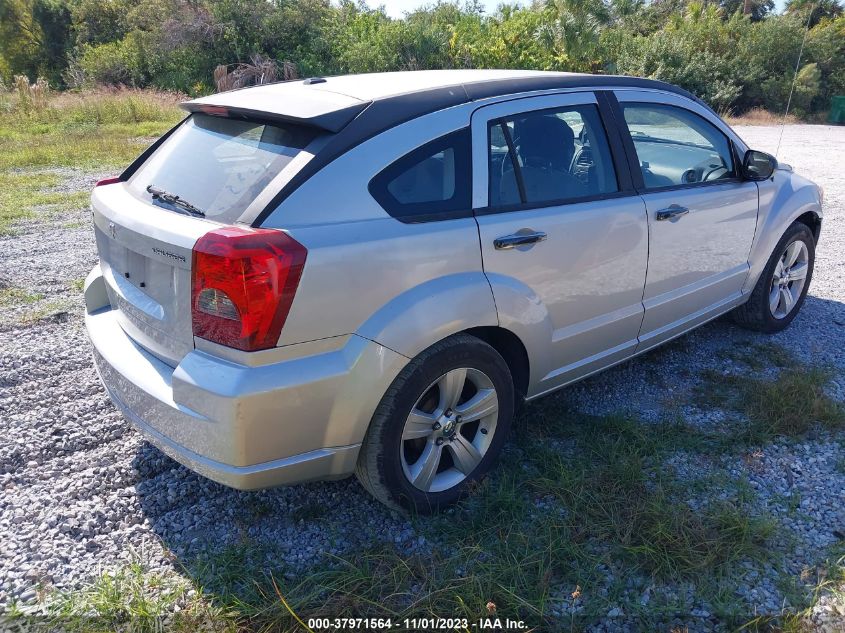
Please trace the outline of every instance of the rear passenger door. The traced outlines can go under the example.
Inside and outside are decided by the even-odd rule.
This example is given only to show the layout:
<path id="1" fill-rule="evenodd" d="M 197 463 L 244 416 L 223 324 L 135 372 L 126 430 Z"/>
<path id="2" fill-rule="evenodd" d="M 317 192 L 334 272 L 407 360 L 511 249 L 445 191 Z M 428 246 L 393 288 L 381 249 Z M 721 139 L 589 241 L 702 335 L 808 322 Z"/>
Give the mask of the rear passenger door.
<path id="1" fill-rule="evenodd" d="M 643 299 L 645 310 L 639 351 L 649 348 L 717 315 L 736 304 L 749 270 L 748 257 L 756 228 L 758 205 L 758 190 L 755 182 L 743 182 L 738 175 L 738 160 L 730 139 L 707 110 L 682 97 L 639 91 L 621 90 L 616 92 L 620 106 L 620 117 L 629 131 L 629 153 L 636 158 L 631 165 L 634 182 L 641 190 L 648 212 L 650 239 L 648 275 Z"/>
<path id="2" fill-rule="evenodd" d="M 648 232 L 644 203 L 634 192 L 620 145 L 611 150 L 611 143 L 618 143 L 617 135 L 608 135 L 602 113 L 609 117 L 609 111 L 592 91 L 518 99 L 479 108 L 472 116 L 473 204 L 479 230 L 484 269 L 492 286 L 501 325 L 519 333 L 531 359 L 531 396 L 552 389 L 625 358 L 635 350 L 643 314 L 642 297 L 647 268 Z"/>

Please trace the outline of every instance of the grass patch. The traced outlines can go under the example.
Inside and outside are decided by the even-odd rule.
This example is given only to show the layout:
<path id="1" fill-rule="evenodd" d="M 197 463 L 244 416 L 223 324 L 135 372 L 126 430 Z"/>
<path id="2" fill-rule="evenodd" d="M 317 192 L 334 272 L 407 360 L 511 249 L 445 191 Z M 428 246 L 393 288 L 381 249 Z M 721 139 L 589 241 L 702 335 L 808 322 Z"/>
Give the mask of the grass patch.
<path id="1" fill-rule="evenodd" d="M 16 314 L 15 318 L 19 324 L 29 325 L 48 318 L 62 319 L 66 317 L 66 313 L 74 308 L 73 303 L 65 299 L 55 299 L 45 300 L 44 294 L 12 286 L 0 288 L 0 308 L 30 307 L 22 313 Z"/>
<path id="2" fill-rule="evenodd" d="M 800 123 L 799 119 L 793 115 L 789 115 L 785 117 L 782 113 L 776 113 L 760 108 L 753 108 L 742 115 L 736 116 L 729 112 L 725 112 L 721 115 L 731 126 L 740 125 L 760 125 L 764 126 L 779 125 L 785 123 L 790 125 Z"/>
<path id="3" fill-rule="evenodd" d="M 21 107 L 13 101 L 0 115 L 0 235 L 10 233 L 13 223 L 33 218 L 40 212 L 58 213 L 86 207 L 90 194 L 89 190 L 67 193 L 52 191 L 62 180 L 59 175 L 44 172 L 32 173 L 32 169 L 64 166 L 85 169 L 122 169 L 139 155 L 151 142 L 180 120 L 184 114 L 178 108 L 179 95 L 152 91 L 130 90 L 98 90 L 81 93 L 46 94 L 38 107 Z"/>
<path id="4" fill-rule="evenodd" d="M 173 124 L 169 123 L 117 124 L 82 126 L 69 126 L 58 124 L 35 125 L 12 131 L 5 127 L 5 122 L 0 122 L 0 170 L 18 167 L 35 167 L 66 166 L 87 169 L 123 168 L 133 160 L 158 136 L 164 133 Z"/>
<path id="5" fill-rule="evenodd" d="M 779 633 L 808 633 L 819 629 L 810 618 L 814 607 L 825 594 L 839 604 L 845 603 L 845 556 L 840 545 L 825 562 L 815 567 L 805 569 L 799 578 L 788 578 L 786 582 L 789 586 L 783 588 L 784 594 L 791 596 L 791 602 L 796 608 L 791 612 L 774 616 L 767 615 L 756 618 L 746 623 L 741 630 L 750 632 L 767 631 L 775 631 Z M 827 620 L 827 626 L 836 625 L 839 621 Z M 821 630 L 826 630 L 823 625 Z M 828 630 L 840 630 L 832 628 Z"/>
<path id="6" fill-rule="evenodd" d="M 183 94 L 152 89 L 137 89 L 104 86 L 92 90 L 78 91 L 48 92 L 38 103 L 22 101 L 20 95 L 12 94 L 3 116 L 32 124 L 49 124 L 62 123 L 82 125 L 87 124 L 130 124 L 148 122 L 168 122 L 179 115 L 178 104 L 186 98 Z"/>
<path id="7" fill-rule="evenodd" d="M 762 554 L 760 547 L 771 534 L 772 526 L 768 520 L 754 518 L 749 512 L 747 500 L 738 495 L 733 500 L 709 504 L 705 508 L 694 510 L 685 502 L 685 485 L 675 480 L 663 465 L 669 451 L 708 440 L 695 437 L 695 431 L 675 425 L 664 425 L 658 428 L 621 418 L 592 420 L 574 439 L 576 458 L 566 457 L 542 444 L 534 448 L 540 452 L 538 476 L 529 482 L 539 494 L 557 499 L 574 519 L 566 528 L 571 534 L 614 544 L 625 565 L 659 577 L 691 576 L 716 569 L 737 559 Z"/>
<path id="8" fill-rule="evenodd" d="M 291 515 L 294 522 L 304 521 L 305 522 L 310 522 L 319 520 L 326 516 L 330 509 L 321 504 L 313 502 L 307 502 L 293 510 Z"/>
<path id="9" fill-rule="evenodd" d="M 754 443 L 759 443 L 777 436 L 801 436 L 817 426 L 829 429 L 839 429 L 845 427 L 845 408 L 826 394 L 825 389 L 833 376 L 830 370 L 818 367 L 796 367 L 782 370 L 774 381 L 743 375 L 725 375 L 717 371 L 705 371 L 697 392 L 699 403 L 708 406 L 717 406 L 739 412 L 750 421 L 744 440 Z"/>
<path id="10" fill-rule="evenodd" d="M 54 299 L 35 304 L 34 309 L 26 312 L 19 320 L 20 325 L 32 325 L 38 322 L 51 319 L 60 322 L 67 320 L 69 311 L 73 310 L 75 307 L 73 303 L 63 299 Z"/>
<path id="11" fill-rule="evenodd" d="M 40 293 L 36 293 L 17 287 L 9 287 L 0 289 L 0 307 L 10 307 L 26 305 L 30 305 L 42 299 L 44 295 Z"/>
<path id="12" fill-rule="evenodd" d="M 83 208 L 87 206 L 90 195 L 90 191 L 66 192 L 50 191 L 61 183 L 62 179 L 59 175 L 48 173 L 36 173 L 4 172 L 0 171 L 0 235 L 11 232 L 14 223 L 35 217 L 40 213 L 59 213 Z"/>
<path id="13" fill-rule="evenodd" d="M 740 347 L 732 351 L 727 355 L 733 360 L 744 364 L 754 371 L 762 371 L 768 367 L 785 368 L 795 366 L 797 363 L 796 359 L 785 349 L 781 346 L 769 343 L 755 343 L 748 346 Z"/>
<path id="14" fill-rule="evenodd" d="M 137 90 L 100 90 L 81 93 L 65 93 L 50 96 L 45 107 L 37 109 L 12 108 L 0 117 L 0 170 L 24 167 L 67 166 L 92 169 L 116 168 L 125 166 L 158 136 L 178 122 L 184 114 L 176 107 L 182 96 L 169 93 Z"/>
<path id="15" fill-rule="evenodd" d="M 235 630 L 226 626 L 226 613 L 216 608 L 188 582 L 176 576 L 167 576 L 147 572 L 141 564 L 133 563 L 114 572 L 103 573 L 89 586 L 79 591 L 55 593 L 51 596 L 46 606 L 47 617 L 39 617 L 33 624 L 33 630 L 39 630 L 39 624 L 46 630 L 54 630 L 58 626 L 64 631 L 94 633 L 127 630 L 140 633 L 170 630 L 184 631 L 213 630 L 221 633 Z M 17 618 L 26 620 L 27 616 L 19 612 Z"/>

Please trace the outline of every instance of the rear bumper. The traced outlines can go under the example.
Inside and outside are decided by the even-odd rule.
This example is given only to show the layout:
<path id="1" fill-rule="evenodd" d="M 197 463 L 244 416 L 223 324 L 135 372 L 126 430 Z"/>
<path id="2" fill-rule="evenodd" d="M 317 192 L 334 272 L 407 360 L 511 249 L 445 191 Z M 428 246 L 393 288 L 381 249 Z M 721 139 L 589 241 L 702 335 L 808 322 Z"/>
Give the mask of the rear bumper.
<path id="1" fill-rule="evenodd" d="M 339 478 L 352 473 L 366 429 L 380 398 L 407 359 L 375 343 L 356 336 L 344 337 L 338 349 L 299 357 L 286 356 L 283 361 L 257 365 L 242 365 L 196 349 L 185 356 L 175 369 L 137 345 L 119 326 L 116 311 L 107 306 L 86 313 L 86 324 L 98 373 L 112 400 L 147 439 L 172 458 L 208 478 L 238 489 L 256 489 L 319 479 Z"/>

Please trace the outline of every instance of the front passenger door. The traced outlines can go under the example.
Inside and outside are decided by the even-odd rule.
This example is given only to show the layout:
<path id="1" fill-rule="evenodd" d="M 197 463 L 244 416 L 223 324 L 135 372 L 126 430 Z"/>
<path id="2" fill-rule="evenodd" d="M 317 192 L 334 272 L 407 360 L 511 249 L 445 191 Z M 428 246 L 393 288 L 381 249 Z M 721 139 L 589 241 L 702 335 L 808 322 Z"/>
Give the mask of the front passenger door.
<path id="1" fill-rule="evenodd" d="M 617 91 L 622 116 L 629 132 L 642 180 L 639 184 L 648 213 L 649 241 L 649 265 L 643 300 L 645 310 L 638 352 L 663 342 L 725 311 L 738 303 L 749 270 L 748 257 L 756 228 L 758 205 L 758 191 L 755 182 L 743 182 L 738 176 L 739 168 L 730 140 L 717 124 L 706 119 L 707 111 L 690 101 L 686 108 L 672 97 L 632 91 Z"/>

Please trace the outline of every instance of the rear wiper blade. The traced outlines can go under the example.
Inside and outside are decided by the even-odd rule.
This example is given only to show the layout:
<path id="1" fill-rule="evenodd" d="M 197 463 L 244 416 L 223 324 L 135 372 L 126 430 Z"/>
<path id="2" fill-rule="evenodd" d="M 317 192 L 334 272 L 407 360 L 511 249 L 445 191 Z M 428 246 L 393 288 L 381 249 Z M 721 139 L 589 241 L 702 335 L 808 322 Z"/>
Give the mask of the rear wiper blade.
<path id="1" fill-rule="evenodd" d="M 183 209 L 193 215 L 201 217 L 205 217 L 205 212 L 189 202 L 183 199 L 177 195 L 158 188 L 153 185 L 148 185 L 145 190 L 152 195 L 154 199 L 158 199 Z"/>

